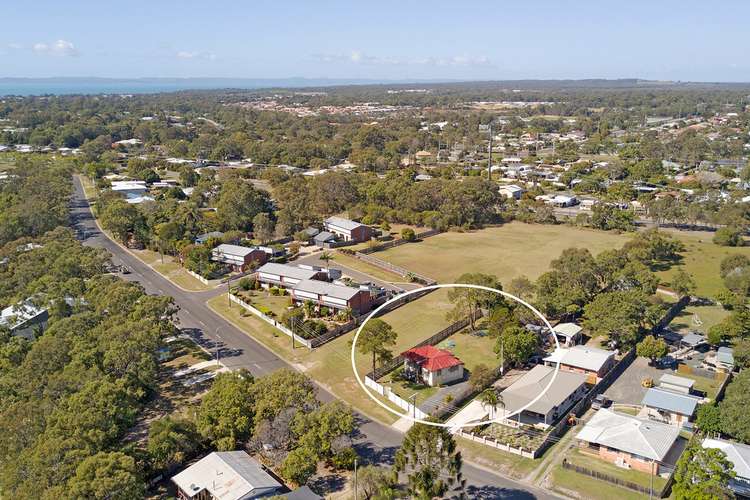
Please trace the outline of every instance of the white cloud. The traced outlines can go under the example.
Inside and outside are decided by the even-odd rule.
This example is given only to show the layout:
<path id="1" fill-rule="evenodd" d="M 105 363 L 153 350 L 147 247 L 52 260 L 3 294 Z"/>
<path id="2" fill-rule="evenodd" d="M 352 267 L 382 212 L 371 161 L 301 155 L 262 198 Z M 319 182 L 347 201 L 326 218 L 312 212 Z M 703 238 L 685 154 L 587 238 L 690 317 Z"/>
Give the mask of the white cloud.
<path id="1" fill-rule="evenodd" d="M 214 53 L 202 51 L 179 51 L 175 54 L 177 58 L 186 60 L 195 59 L 216 60 L 217 57 Z"/>
<path id="2" fill-rule="evenodd" d="M 343 54 L 317 54 L 312 57 L 321 62 L 331 63 L 338 62 L 347 62 L 360 65 L 391 65 L 395 66 L 402 65 L 441 66 L 488 66 L 492 64 L 486 56 L 471 56 L 461 55 L 445 57 L 430 57 L 405 59 L 401 58 L 376 56 L 366 54 L 356 50 L 354 50 L 349 53 Z"/>
<path id="3" fill-rule="evenodd" d="M 32 46 L 32 50 L 37 54 L 58 56 L 72 57 L 80 54 L 72 42 L 60 39 L 52 43 L 48 43 L 40 42 L 36 43 Z"/>

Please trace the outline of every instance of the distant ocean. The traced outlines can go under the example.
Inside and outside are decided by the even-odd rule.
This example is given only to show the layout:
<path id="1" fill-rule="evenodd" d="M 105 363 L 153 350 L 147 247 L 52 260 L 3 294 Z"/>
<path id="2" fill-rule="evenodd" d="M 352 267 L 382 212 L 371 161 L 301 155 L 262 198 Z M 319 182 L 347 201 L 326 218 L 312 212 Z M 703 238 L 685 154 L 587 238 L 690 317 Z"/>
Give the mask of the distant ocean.
<path id="1" fill-rule="evenodd" d="M 238 89 L 317 87 L 337 85 L 380 83 L 373 80 L 349 80 L 296 78 L 276 79 L 240 79 L 218 78 L 187 78 L 183 79 L 171 78 L 120 79 L 90 78 L 0 78 L 0 96 L 16 95 L 21 96 L 79 94 L 136 94 L 170 92 L 189 90 Z"/>

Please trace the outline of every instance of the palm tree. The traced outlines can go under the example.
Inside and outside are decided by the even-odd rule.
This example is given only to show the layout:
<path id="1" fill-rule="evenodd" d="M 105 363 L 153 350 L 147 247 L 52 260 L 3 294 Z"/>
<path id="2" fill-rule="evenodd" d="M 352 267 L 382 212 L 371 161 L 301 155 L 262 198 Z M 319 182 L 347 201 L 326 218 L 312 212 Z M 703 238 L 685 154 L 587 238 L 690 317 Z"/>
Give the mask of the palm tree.
<path id="1" fill-rule="evenodd" d="M 335 260 L 334 259 L 333 255 L 329 252 L 325 251 L 319 256 L 319 260 L 324 261 L 326 264 L 326 269 L 328 272 L 329 268 L 329 264 L 331 260 Z"/>
<path id="2" fill-rule="evenodd" d="M 490 415 L 490 420 L 494 420 L 494 413 L 498 405 L 503 405 L 501 396 L 496 392 L 494 388 L 488 388 L 479 395 L 479 399 L 481 403 L 483 408 L 489 407 Z"/>

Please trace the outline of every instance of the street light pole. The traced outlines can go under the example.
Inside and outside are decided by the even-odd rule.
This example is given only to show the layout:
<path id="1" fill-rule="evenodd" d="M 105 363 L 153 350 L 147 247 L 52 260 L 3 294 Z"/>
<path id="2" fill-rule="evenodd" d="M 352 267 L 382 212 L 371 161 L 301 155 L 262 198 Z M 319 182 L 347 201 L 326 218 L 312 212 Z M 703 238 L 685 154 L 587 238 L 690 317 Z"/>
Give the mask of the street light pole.
<path id="1" fill-rule="evenodd" d="M 220 357 L 221 343 L 217 344 L 216 355 L 216 359 L 217 367 L 220 363 Z M 221 329 L 221 326 L 218 326 L 215 331 L 215 335 L 219 342 L 223 342 L 219 334 L 219 330 Z"/>
<path id="2" fill-rule="evenodd" d="M 355 456 L 354 463 L 354 500 L 358 500 L 358 487 L 357 483 L 358 463 L 357 459 Z"/>

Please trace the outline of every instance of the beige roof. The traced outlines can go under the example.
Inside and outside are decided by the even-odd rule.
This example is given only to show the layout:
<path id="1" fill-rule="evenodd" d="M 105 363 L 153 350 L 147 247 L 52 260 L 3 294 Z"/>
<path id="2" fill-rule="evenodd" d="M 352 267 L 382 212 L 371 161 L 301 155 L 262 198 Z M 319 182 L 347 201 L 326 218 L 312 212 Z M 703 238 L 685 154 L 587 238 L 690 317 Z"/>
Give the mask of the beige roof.
<path id="1" fill-rule="evenodd" d="M 561 404 L 585 382 L 588 377 L 584 374 L 560 370 L 548 390 L 544 392 L 555 371 L 553 367 L 537 365 L 501 393 L 505 409 L 509 412 L 514 412 L 523 407 L 543 392 L 542 397 L 531 405 L 527 410 L 533 412 L 546 415 L 554 408 Z"/>
<path id="2" fill-rule="evenodd" d="M 551 355 L 544 359 L 544 361 L 553 362 L 559 362 L 565 365 L 590 371 L 598 372 L 601 368 L 614 354 L 614 352 L 592 347 L 577 345 L 569 349 L 563 348 L 556 349 Z"/>
<path id="3" fill-rule="evenodd" d="M 664 459 L 678 437 L 680 429 L 675 426 L 614 412 L 606 409 L 599 409 L 575 438 L 582 440 L 659 461 Z"/>

